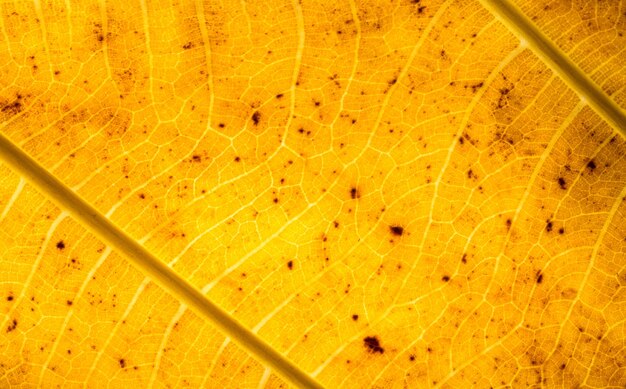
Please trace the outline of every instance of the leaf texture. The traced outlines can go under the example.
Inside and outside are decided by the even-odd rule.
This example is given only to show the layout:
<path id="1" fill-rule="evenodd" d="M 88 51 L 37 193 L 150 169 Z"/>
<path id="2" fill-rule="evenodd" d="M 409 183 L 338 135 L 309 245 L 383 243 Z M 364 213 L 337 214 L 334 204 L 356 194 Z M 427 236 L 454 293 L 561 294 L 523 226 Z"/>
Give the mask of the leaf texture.
<path id="1" fill-rule="evenodd" d="M 81 199 L 60 206 L 53 189 L 3 152 L 0 192 L 0 309 L 0 387 L 279 387 L 308 385 L 288 375 L 290 363 L 325 387 L 623 387 L 626 383 L 625 296 L 626 288 L 626 171 L 624 130 L 626 13 L 624 2 L 549 1 L 515 2 L 517 17 L 530 24 L 598 91 L 601 102 L 614 108 L 616 121 L 597 108 L 576 79 L 571 80 L 494 8 L 500 2 L 415 0 L 346 2 L 129 2 L 1 3 L 0 8 L 0 132 Z M 229 315 L 284 359 L 269 368 L 260 352 L 250 352 L 245 337 L 225 337 L 220 319 L 194 307 L 170 284 L 151 278 L 131 264 L 142 262 L 123 248 L 108 245 L 107 227 L 92 227 L 83 222 L 78 201 L 86 202 L 118 227 L 122 236 L 140 244 Z"/>

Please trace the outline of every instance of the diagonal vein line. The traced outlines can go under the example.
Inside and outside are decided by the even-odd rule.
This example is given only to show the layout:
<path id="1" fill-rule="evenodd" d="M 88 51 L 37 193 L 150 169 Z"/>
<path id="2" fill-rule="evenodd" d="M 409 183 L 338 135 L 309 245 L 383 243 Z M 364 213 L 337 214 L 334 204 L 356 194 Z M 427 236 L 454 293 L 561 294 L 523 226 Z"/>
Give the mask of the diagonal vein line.
<path id="1" fill-rule="evenodd" d="M 210 300 L 199 290 L 127 234 L 77 194 L 66 186 L 25 152 L 9 140 L 4 134 L 0 133 L 0 158 L 25 178 L 35 187 L 62 208 L 67 210 L 73 217 L 105 243 L 116 250 L 163 288 L 184 303 L 209 320 L 226 335 L 270 368 L 297 387 L 308 388 L 323 388 L 318 382 L 253 333 L 242 324 Z"/>
<path id="2" fill-rule="evenodd" d="M 553 71 L 561 77 L 567 85 L 575 91 L 605 120 L 613 127 L 621 132 L 626 137 L 626 113 L 594 82 L 558 47 L 531 22 L 526 15 L 509 0 L 480 0 L 480 2 L 508 28 L 520 38 L 526 41 L 535 54 L 539 56 Z"/>

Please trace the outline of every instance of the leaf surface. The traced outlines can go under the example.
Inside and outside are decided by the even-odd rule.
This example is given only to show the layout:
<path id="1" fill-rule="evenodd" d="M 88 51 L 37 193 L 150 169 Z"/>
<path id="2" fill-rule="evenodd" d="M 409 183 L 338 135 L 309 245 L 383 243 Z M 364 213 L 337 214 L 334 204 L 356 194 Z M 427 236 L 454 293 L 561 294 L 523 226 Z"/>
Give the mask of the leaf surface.
<path id="1" fill-rule="evenodd" d="M 626 162 L 624 158 L 626 17 L 623 2 L 527 2 L 414 0 L 410 1 L 319 2 L 7 3 L 1 5 L 0 127 L 3 135 L 0 195 L 0 291 L 3 320 L 0 335 L 0 387 L 281 387 L 319 383 L 326 387 L 440 387 L 553 386 L 623 387 L 626 383 L 624 302 L 626 295 Z M 497 10 L 512 9 L 512 19 Z"/>

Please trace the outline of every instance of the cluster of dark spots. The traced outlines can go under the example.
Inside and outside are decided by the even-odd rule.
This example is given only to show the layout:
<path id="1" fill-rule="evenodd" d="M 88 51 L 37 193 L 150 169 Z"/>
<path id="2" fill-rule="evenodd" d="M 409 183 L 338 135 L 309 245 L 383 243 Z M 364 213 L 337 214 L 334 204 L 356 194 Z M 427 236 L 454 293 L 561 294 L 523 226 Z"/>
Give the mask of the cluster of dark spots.
<path id="1" fill-rule="evenodd" d="M 398 236 L 402 236 L 404 232 L 404 228 L 400 226 L 390 226 L 389 228 L 391 233 L 394 235 Z"/>
<path id="2" fill-rule="evenodd" d="M 472 169 L 469 169 L 467 172 L 467 177 L 470 179 L 476 180 L 478 179 L 478 175 L 475 174 Z"/>
<path id="3" fill-rule="evenodd" d="M 508 104 L 508 100 L 507 96 L 510 92 L 511 91 L 510 89 L 505 87 L 506 88 L 502 88 L 499 90 L 500 96 L 498 100 L 497 107 L 499 109 L 500 109 L 504 107 Z"/>
<path id="4" fill-rule="evenodd" d="M 292 270 L 293 268 L 293 264 L 294 266 L 293 260 L 291 260 L 287 262 L 287 266 L 289 270 Z"/>
<path id="5" fill-rule="evenodd" d="M 543 275 L 540 269 L 538 272 L 537 270 L 536 278 L 536 282 L 537 284 L 541 284 L 543 280 Z"/>
<path id="6" fill-rule="evenodd" d="M 359 317 L 359 315 L 357 314 L 353 314 L 352 316 L 352 320 L 354 321 L 358 321 Z"/>
<path id="7" fill-rule="evenodd" d="M 450 281 L 450 277 L 448 275 L 444 275 L 441 280 L 445 282 L 446 282 Z"/>
<path id="8" fill-rule="evenodd" d="M 6 104 L 4 104 L 0 110 L 2 113 L 6 113 L 10 115 L 15 115 L 19 113 L 23 110 L 22 98 L 22 94 L 17 94 L 15 100 L 10 103 Z"/>
<path id="9" fill-rule="evenodd" d="M 547 232 L 551 232 L 553 228 L 553 224 L 551 220 L 548 219 L 546 222 L 546 230 Z"/>
<path id="10" fill-rule="evenodd" d="M 15 330 L 18 324 L 17 320 L 15 319 L 14 318 L 7 328 L 7 333 L 12 331 Z"/>
<path id="11" fill-rule="evenodd" d="M 472 93 L 474 93 L 475 94 L 478 89 L 482 88 L 484 84 L 483 82 L 480 82 L 476 84 L 466 85 L 464 87 L 465 89 L 470 88 L 472 89 Z"/>
<path id="12" fill-rule="evenodd" d="M 189 42 L 185 44 L 181 47 L 185 50 L 187 50 L 193 48 L 195 45 L 191 42 Z"/>
<path id="13" fill-rule="evenodd" d="M 509 217 L 506 221 L 506 224 L 507 230 L 511 230 L 510 229 L 512 225 L 512 221 Z"/>
<path id="14" fill-rule="evenodd" d="M 564 178 L 563 177 L 559 177 L 558 179 L 558 183 L 561 189 L 563 190 L 567 189 L 567 184 Z"/>
<path id="15" fill-rule="evenodd" d="M 590 171 L 594 171 L 596 168 L 597 167 L 594 160 L 593 159 L 589 161 L 586 166 Z"/>
<path id="16" fill-rule="evenodd" d="M 371 354 L 378 353 L 383 354 L 385 349 L 381 347 L 378 338 L 374 336 L 375 337 L 369 337 L 369 336 L 364 338 L 364 345 L 368 350 Z"/>
<path id="17" fill-rule="evenodd" d="M 351 198 L 354 199 L 360 198 L 360 194 L 356 187 L 352 187 L 350 191 Z"/>
<path id="18" fill-rule="evenodd" d="M 252 118 L 253 123 L 255 126 L 259 124 L 261 118 L 261 114 L 257 111 L 255 111 L 252 115 L 251 120 Z"/>
<path id="19" fill-rule="evenodd" d="M 119 364 L 121 368 L 125 368 L 126 367 L 126 363 L 125 359 L 121 358 L 123 359 L 119 359 Z"/>
<path id="20" fill-rule="evenodd" d="M 299 133 L 302 134 L 311 135 L 311 131 L 309 130 L 305 130 L 304 128 L 300 127 L 298 130 Z"/>
<path id="21" fill-rule="evenodd" d="M 63 240 L 61 240 L 57 242 L 56 247 L 57 249 L 62 250 L 65 248 L 65 244 Z"/>

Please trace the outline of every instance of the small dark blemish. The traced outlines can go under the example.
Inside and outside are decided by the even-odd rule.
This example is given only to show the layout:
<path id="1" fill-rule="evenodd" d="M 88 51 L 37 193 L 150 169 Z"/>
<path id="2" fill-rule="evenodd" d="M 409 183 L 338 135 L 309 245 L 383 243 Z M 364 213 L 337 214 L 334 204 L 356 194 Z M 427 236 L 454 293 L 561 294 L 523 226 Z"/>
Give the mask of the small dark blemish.
<path id="1" fill-rule="evenodd" d="M 145 195 L 146 194 L 142 193 L 140 195 L 139 193 L 139 198 L 144 199 L 145 199 Z"/>
<path id="2" fill-rule="evenodd" d="M 360 194 L 356 187 L 352 187 L 350 191 L 351 197 L 353 199 L 355 199 L 360 198 Z"/>
<path id="3" fill-rule="evenodd" d="M 13 319 L 11 324 L 7 327 L 7 331 L 5 332 L 11 332 L 17 328 L 18 323 L 16 319 Z"/>
<path id="4" fill-rule="evenodd" d="M 596 169 L 596 165 L 594 161 L 595 160 L 590 160 L 587 164 L 586 166 L 592 171 L 594 171 Z"/>
<path id="5" fill-rule="evenodd" d="M 467 262 L 467 254 L 463 254 L 461 261 L 464 264 L 468 263 Z"/>
<path id="6" fill-rule="evenodd" d="M 279 95 L 278 93 L 275 97 L 278 99 L 280 99 L 285 95 L 281 93 Z"/>
<path id="7" fill-rule="evenodd" d="M 57 249 L 62 250 L 65 248 L 65 245 L 63 241 L 61 239 L 56 245 Z"/>
<path id="8" fill-rule="evenodd" d="M 551 232 L 553 227 L 553 223 L 549 220 L 547 220 L 546 229 L 547 232 Z"/>
<path id="9" fill-rule="evenodd" d="M 512 225 L 512 221 L 509 217 L 506 221 L 507 230 L 511 230 L 510 229 Z"/>
<path id="10" fill-rule="evenodd" d="M 202 159 L 200 155 L 193 155 L 192 158 L 193 161 L 196 162 L 201 162 Z"/>
<path id="11" fill-rule="evenodd" d="M 68 306 L 72 306 L 73 305 L 73 301 L 71 300 L 67 300 L 66 303 Z"/>
<path id="12" fill-rule="evenodd" d="M 562 226 L 561 229 L 560 227 L 558 231 L 559 233 L 559 234 L 563 235 L 564 233 L 564 229 Z"/>
<path id="13" fill-rule="evenodd" d="M 559 177 L 558 180 L 558 181 L 560 188 L 564 190 L 568 188 L 567 187 L 565 179 L 563 177 Z"/>
<path id="14" fill-rule="evenodd" d="M 543 280 L 543 275 L 540 270 L 539 272 L 538 270 L 537 275 L 537 276 L 536 280 L 537 284 L 541 284 Z"/>
<path id="15" fill-rule="evenodd" d="M 183 49 L 186 50 L 190 49 L 194 47 L 194 44 L 191 42 L 189 42 L 182 46 Z"/>
<path id="16" fill-rule="evenodd" d="M 402 236 L 404 232 L 404 228 L 400 226 L 390 226 L 389 228 L 392 234 L 393 234 L 397 236 Z"/>
<path id="17" fill-rule="evenodd" d="M 410 362 L 411 361 L 414 361 L 415 359 L 415 355 L 411 354 L 409 357 Z"/>
<path id="18" fill-rule="evenodd" d="M 380 346 L 380 343 L 377 337 L 365 337 L 364 340 L 364 346 L 367 347 L 369 352 L 373 354 L 378 353 L 382 354 L 384 353 L 384 349 Z"/>
<path id="19" fill-rule="evenodd" d="M 235 162 L 240 162 L 240 160 L 241 160 L 239 156 L 236 156 L 234 159 Z"/>
<path id="20" fill-rule="evenodd" d="M 261 114 L 257 111 L 255 111 L 251 117 L 254 124 L 254 125 L 258 125 L 259 121 L 260 123 Z"/>
<path id="21" fill-rule="evenodd" d="M 442 281 L 447 282 L 450 280 L 450 277 L 446 275 L 442 277 Z"/>
<path id="22" fill-rule="evenodd" d="M 11 295 L 10 294 L 7 298 L 7 301 L 13 301 L 14 297 Z"/>
<path id="23" fill-rule="evenodd" d="M 126 367 L 126 363 L 125 359 L 119 359 L 119 364 L 121 368 L 125 368 Z"/>
<path id="24" fill-rule="evenodd" d="M 289 262 L 288 260 L 287 266 L 289 269 L 290 270 L 294 269 L 293 268 L 293 262 L 291 259 Z"/>
<path id="25" fill-rule="evenodd" d="M 355 321 L 357 321 L 359 319 L 359 315 L 355 314 L 352 315 L 352 320 Z"/>

